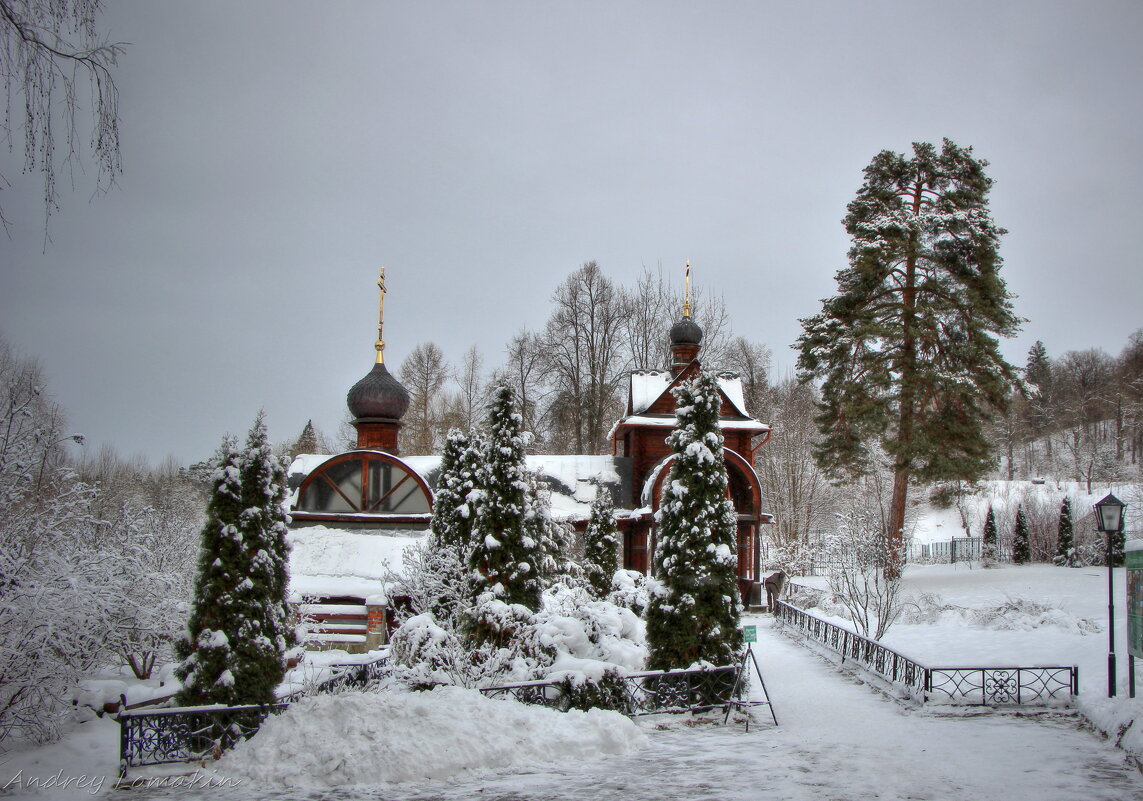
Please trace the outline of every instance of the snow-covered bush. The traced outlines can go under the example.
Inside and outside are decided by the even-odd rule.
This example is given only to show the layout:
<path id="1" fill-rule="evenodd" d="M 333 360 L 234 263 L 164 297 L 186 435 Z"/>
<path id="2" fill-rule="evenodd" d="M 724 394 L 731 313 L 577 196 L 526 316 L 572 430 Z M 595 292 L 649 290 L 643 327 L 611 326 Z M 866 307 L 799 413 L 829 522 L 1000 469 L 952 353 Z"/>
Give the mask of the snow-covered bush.
<path id="1" fill-rule="evenodd" d="M 649 584 L 656 582 L 653 578 L 635 570 L 620 569 L 613 574 L 611 582 L 612 591 L 607 595 L 607 600 L 616 605 L 632 611 L 634 615 L 641 618 L 649 602 Z"/>
<path id="2" fill-rule="evenodd" d="M 411 687 L 423 688 L 440 684 L 480 687 L 546 678 L 567 679 L 579 686 L 587 682 L 598 682 L 609 669 L 626 673 L 641 670 L 646 662 L 645 626 L 631 611 L 607 602 L 593 599 L 583 587 L 557 584 L 545 591 L 539 612 L 532 612 L 521 605 L 507 604 L 486 593 L 475 607 L 457 621 L 439 621 L 429 612 L 409 618 L 393 635 L 391 653 L 399 678 Z"/>

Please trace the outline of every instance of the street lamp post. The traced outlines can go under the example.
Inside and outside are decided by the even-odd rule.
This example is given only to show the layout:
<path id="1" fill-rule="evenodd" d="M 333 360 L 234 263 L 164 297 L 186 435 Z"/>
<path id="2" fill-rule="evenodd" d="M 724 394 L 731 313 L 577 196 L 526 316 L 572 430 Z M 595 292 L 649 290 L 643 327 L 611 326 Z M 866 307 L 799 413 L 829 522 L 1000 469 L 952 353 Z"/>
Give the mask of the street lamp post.
<path id="1" fill-rule="evenodd" d="M 1110 493 L 1094 505 L 1097 520 L 1098 530 L 1106 535 L 1107 543 L 1109 630 L 1108 676 L 1108 698 L 1116 697 L 1116 660 L 1114 644 L 1115 625 L 1114 620 L 1113 569 L 1113 549 L 1112 536 L 1123 529 L 1125 505 Z"/>

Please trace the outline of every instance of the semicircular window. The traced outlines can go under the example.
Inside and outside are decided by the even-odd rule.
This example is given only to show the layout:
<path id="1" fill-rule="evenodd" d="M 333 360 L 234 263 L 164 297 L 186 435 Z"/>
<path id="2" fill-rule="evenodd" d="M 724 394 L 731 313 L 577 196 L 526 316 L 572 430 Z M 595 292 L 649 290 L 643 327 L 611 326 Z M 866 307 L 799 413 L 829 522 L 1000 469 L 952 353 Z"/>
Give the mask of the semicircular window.
<path id="1" fill-rule="evenodd" d="M 354 453 L 329 460 L 308 476 L 301 488 L 297 509 L 306 512 L 394 515 L 427 514 L 431 511 L 430 496 L 421 479 L 403 464 L 376 453 Z"/>

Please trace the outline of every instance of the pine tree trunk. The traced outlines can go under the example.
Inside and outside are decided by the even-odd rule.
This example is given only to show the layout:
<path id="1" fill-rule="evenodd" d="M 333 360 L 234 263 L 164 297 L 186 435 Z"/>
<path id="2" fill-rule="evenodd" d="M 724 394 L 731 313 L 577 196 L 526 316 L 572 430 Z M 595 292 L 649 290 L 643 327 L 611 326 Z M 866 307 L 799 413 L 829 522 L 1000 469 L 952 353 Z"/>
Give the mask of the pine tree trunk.
<path id="1" fill-rule="evenodd" d="M 903 536 L 909 479 L 909 471 L 907 466 L 898 466 L 895 472 L 889 513 L 888 532 L 888 551 L 885 572 L 886 579 L 894 579 L 899 577 L 904 563 L 904 547 Z"/>

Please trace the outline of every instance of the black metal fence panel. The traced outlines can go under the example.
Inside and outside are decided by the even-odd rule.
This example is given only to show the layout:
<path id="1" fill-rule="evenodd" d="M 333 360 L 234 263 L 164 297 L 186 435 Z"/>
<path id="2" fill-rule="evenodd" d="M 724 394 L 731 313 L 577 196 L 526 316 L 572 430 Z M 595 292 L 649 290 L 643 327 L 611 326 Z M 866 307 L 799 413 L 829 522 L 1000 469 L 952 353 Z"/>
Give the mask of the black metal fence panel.
<path id="1" fill-rule="evenodd" d="M 348 665 L 334 665 L 333 675 L 313 687 L 290 694 L 274 705 L 229 707 L 218 705 L 122 711 L 118 717 L 121 726 L 120 749 L 120 776 L 125 775 L 127 769 L 133 767 L 215 759 L 238 742 L 253 735 L 269 715 L 281 713 L 294 701 L 307 694 L 335 692 L 345 687 L 364 686 L 381 678 L 387 670 L 387 657 L 372 662 Z"/>
<path id="2" fill-rule="evenodd" d="M 1078 669 L 1072 666 L 1002 667 L 928 667 L 881 644 L 784 602 L 777 601 L 774 615 L 782 624 L 794 627 L 810 638 L 839 653 L 844 661 L 849 660 L 902 688 L 923 703 L 993 706 L 1024 705 L 1068 705 L 1078 693 Z"/>
<path id="3" fill-rule="evenodd" d="M 645 672 L 621 676 L 622 690 L 611 706 L 617 711 L 632 717 L 652 714 L 698 712 L 725 707 L 732 697 L 737 683 L 739 666 L 725 666 L 704 669 Z M 565 712 L 575 704 L 567 682 L 541 680 L 484 688 L 479 691 L 488 698 L 512 698 L 522 703 L 538 705 Z"/>

